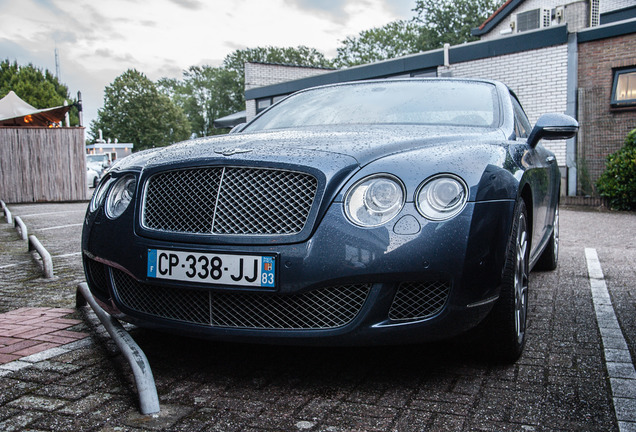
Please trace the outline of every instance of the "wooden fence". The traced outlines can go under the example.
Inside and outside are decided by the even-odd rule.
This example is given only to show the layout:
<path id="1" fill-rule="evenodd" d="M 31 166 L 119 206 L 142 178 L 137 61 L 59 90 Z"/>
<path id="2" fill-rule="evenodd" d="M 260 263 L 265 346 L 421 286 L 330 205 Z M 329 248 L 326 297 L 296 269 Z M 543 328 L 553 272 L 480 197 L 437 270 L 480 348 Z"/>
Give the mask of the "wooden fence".
<path id="1" fill-rule="evenodd" d="M 10 203 L 77 201 L 87 199 L 86 161 L 85 154 L 84 128 L 68 128 L 0 127 L 0 200 Z"/>

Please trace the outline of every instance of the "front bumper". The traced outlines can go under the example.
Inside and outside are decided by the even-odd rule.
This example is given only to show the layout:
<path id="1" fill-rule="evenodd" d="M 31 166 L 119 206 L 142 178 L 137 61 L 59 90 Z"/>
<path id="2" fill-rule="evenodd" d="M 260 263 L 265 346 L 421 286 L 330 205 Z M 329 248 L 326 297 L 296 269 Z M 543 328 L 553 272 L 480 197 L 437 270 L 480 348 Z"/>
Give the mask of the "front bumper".
<path id="1" fill-rule="evenodd" d="M 326 345 L 360 345 L 419 342 L 451 337 L 475 326 L 486 316 L 498 296 L 514 201 L 493 201 L 468 204 L 460 215 L 446 222 L 431 222 L 422 218 L 411 203 L 407 203 L 401 214 L 385 226 L 369 229 L 355 227 L 347 221 L 339 204 L 332 205 L 307 241 L 295 244 L 221 245 L 183 243 L 139 236 L 135 231 L 133 211 L 114 221 L 104 217 L 102 210 L 87 215 L 82 242 L 85 271 L 92 292 L 106 310 L 118 317 L 142 326 L 214 339 L 253 342 L 288 343 Z M 275 254 L 278 261 L 277 289 L 269 290 L 222 286 L 155 279 L 147 276 L 147 249 L 246 254 Z"/>

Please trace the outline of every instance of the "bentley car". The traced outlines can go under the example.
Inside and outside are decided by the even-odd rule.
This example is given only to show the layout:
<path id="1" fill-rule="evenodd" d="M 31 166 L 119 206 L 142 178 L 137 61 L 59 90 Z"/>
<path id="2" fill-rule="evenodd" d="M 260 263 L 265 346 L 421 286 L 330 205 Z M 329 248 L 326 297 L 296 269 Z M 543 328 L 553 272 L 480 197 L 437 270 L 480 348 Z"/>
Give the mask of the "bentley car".
<path id="1" fill-rule="evenodd" d="M 525 345 L 529 271 L 534 267 L 556 268 L 559 248 L 558 207 L 561 177 L 555 155 L 542 146 L 542 139 L 568 139 L 578 131 L 577 121 L 563 114 L 543 114 L 532 128 L 516 96 L 502 83 L 484 80 L 435 78 L 362 81 L 317 87 L 294 93 L 225 136 L 200 138 L 134 154 L 117 162 L 99 183 L 87 210 L 82 238 L 83 263 L 89 288 L 102 307 L 113 316 L 144 327 L 217 340 L 282 344 L 339 345 L 409 344 L 448 338 L 474 329 L 500 358 L 514 362 Z"/>

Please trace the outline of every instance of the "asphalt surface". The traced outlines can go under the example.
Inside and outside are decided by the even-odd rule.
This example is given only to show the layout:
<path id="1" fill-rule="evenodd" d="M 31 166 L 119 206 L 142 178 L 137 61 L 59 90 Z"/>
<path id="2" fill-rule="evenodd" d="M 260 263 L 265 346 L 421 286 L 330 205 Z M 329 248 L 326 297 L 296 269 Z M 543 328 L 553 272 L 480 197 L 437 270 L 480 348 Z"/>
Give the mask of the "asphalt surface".
<path id="1" fill-rule="evenodd" d="M 490 361 L 477 342 L 466 337 L 442 343 L 412 346 L 373 348 L 304 348 L 214 343 L 162 334 L 128 326 L 131 334 L 147 355 L 155 377 L 162 412 L 157 416 L 141 416 L 131 370 L 91 311 L 84 309 L 74 312 L 76 285 L 84 280 L 80 256 L 80 232 L 87 203 L 8 205 L 14 217 L 19 216 L 53 256 L 55 279 L 42 279 L 40 264 L 27 251 L 15 228 L 0 218 L 0 315 L 26 308 L 66 309 L 67 332 L 77 332 L 83 339 L 0 365 L 0 430 L 59 431 L 93 430 L 108 431 L 168 430 L 173 431 L 518 431 L 636 431 L 636 376 L 632 376 L 636 349 L 636 214 L 561 208 L 561 251 L 557 271 L 531 273 L 528 344 L 522 358 L 513 365 L 499 365 Z M 603 276 L 589 282 L 586 249 L 595 251 Z M 591 286 L 601 283 L 607 288 L 612 305 L 595 306 Z M 602 331 L 611 311 L 617 319 L 618 327 Z M 621 360 L 615 357 L 622 340 L 627 347 Z M 0 353 L 4 349 L 0 327 Z"/>

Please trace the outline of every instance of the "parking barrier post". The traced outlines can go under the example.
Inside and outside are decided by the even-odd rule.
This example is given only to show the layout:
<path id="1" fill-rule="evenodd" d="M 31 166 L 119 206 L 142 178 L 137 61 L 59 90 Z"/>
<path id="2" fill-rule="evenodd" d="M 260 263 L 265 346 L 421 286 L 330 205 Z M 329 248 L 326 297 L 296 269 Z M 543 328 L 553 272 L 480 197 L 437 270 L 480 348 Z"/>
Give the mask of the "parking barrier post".
<path id="1" fill-rule="evenodd" d="M 24 240 L 28 240 L 28 233 L 26 225 L 24 223 L 18 215 L 14 219 L 14 225 L 19 231 L 22 239 Z"/>
<path id="2" fill-rule="evenodd" d="M 43 264 L 43 270 L 45 278 L 50 279 L 54 277 L 53 267 L 51 255 L 49 253 L 42 245 L 39 241 L 34 235 L 29 235 L 28 251 L 30 252 L 34 250 L 39 254 L 42 260 Z"/>
<path id="3" fill-rule="evenodd" d="M 105 311 L 99 306 L 88 288 L 87 283 L 80 283 L 77 288 L 76 297 L 76 305 L 80 306 L 87 302 L 113 339 L 116 344 L 130 365 L 134 376 L 139 398 L 141 414 L 146 415 L 159 413 L 160 409 L 159 402 L 154 377 L 147 358 L 141 349 L 130 335 L 123 327 L 120 322 Z"/>
<path id="4" fill-rule="evenodd" d="M 4 213 L 5 217 L 7 223 L 12 223 L 12 216 L 10 211 L 6 205 L 4 201 L 0 200 L 0 204 Z"/>

